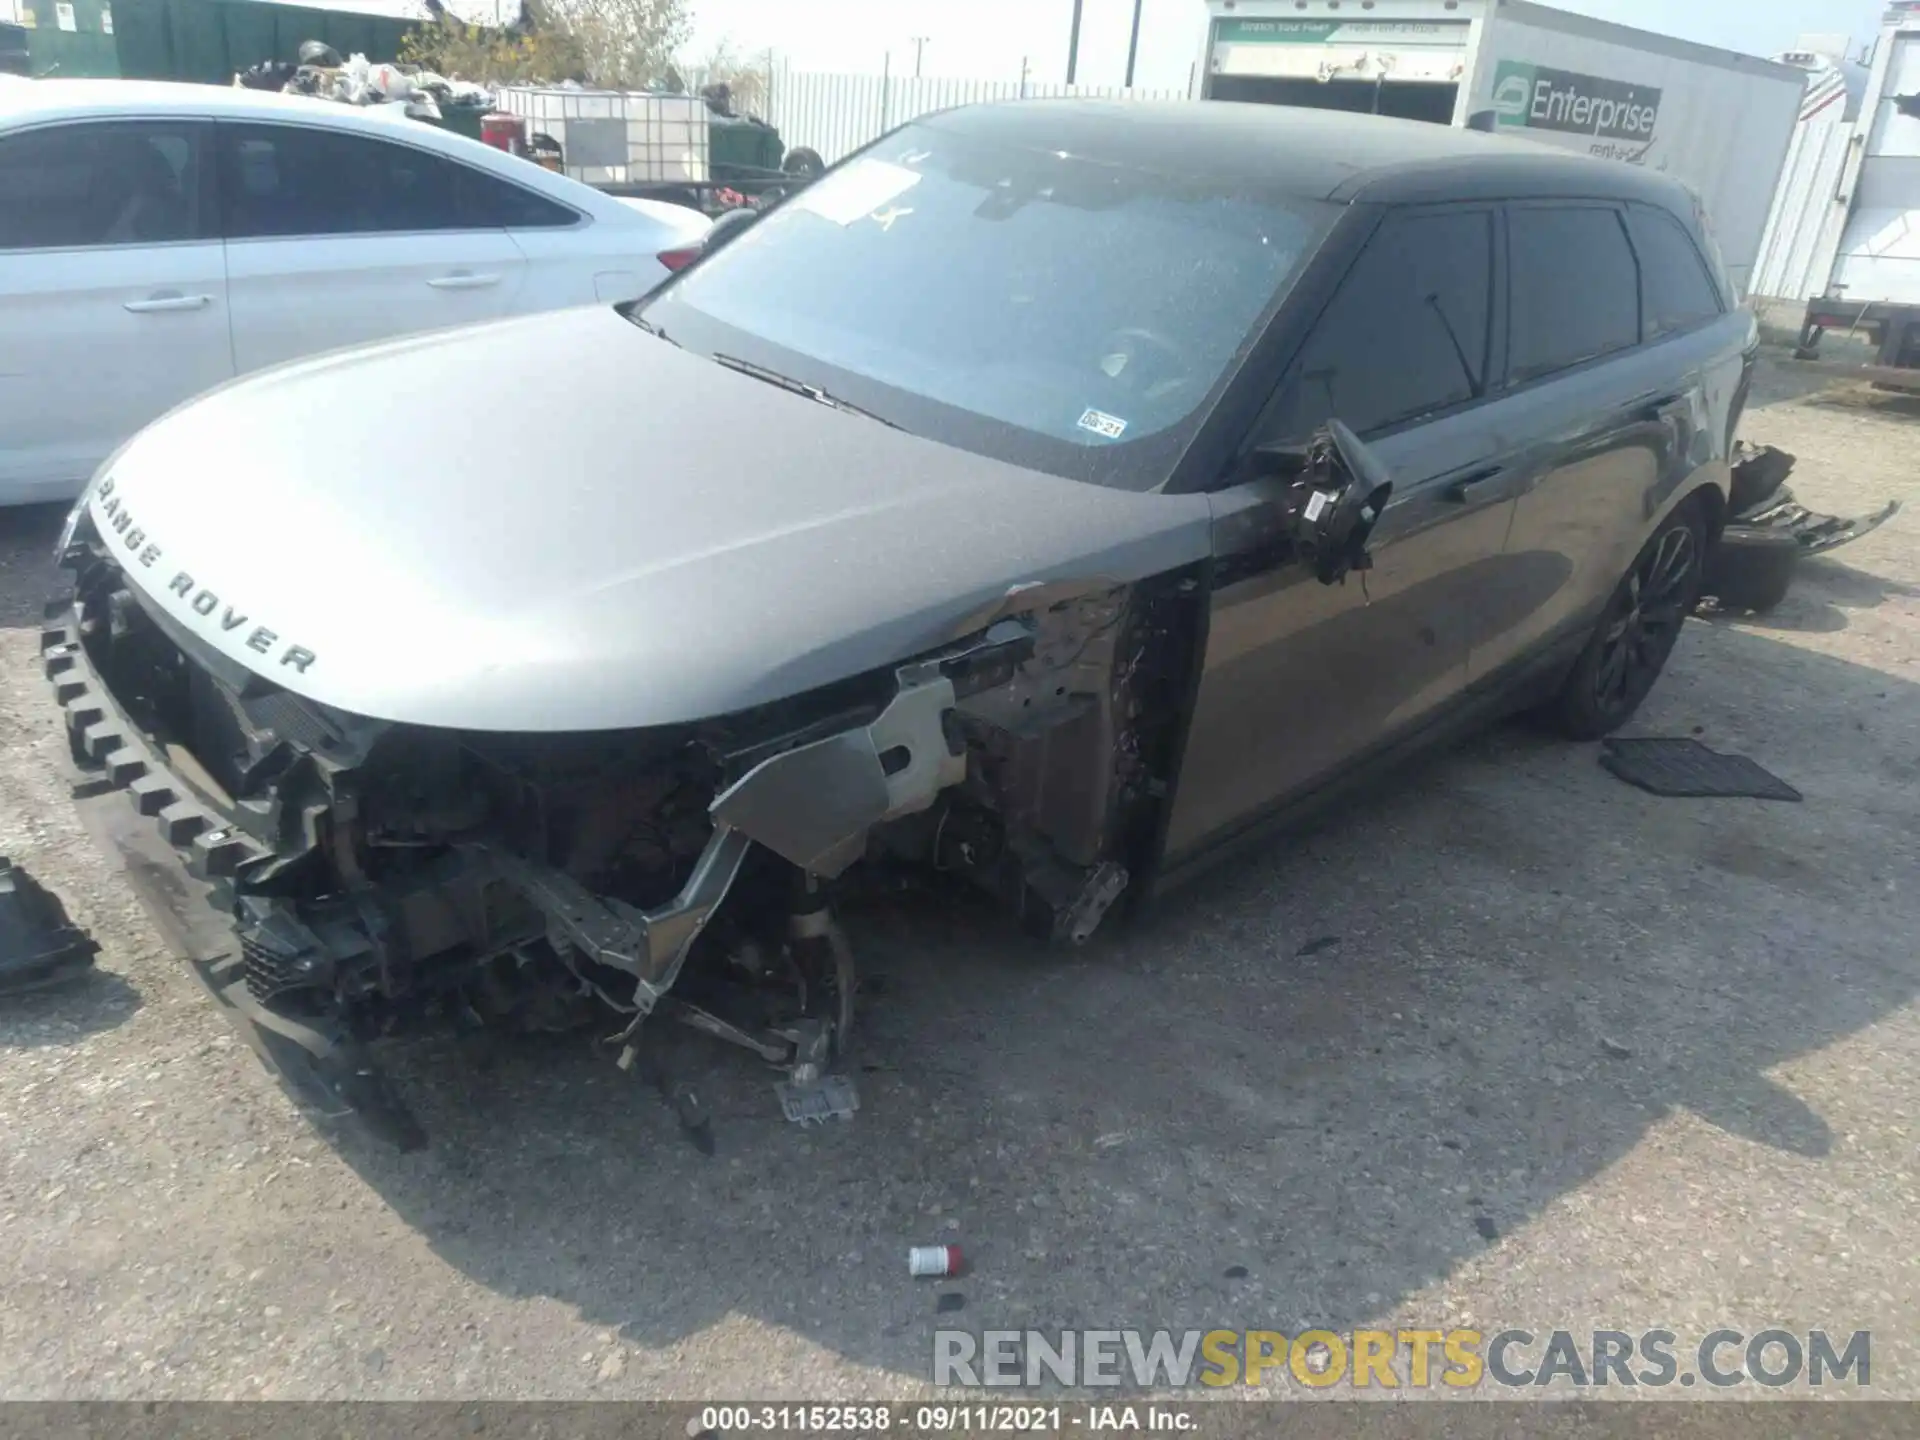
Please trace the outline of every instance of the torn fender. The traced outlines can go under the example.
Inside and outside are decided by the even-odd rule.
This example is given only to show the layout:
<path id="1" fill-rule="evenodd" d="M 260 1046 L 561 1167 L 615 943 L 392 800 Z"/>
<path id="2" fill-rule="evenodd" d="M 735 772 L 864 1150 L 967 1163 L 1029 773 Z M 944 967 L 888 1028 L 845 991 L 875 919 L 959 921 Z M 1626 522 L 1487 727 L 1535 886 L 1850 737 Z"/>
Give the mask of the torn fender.
<path id="1" fill-rule="evenodd" d="M 741 832 L 806 872 L 829 878 L 838 875 L 863 853 L 868 833 L 876 825 L 928 808 L 940 791 L 965 779 L 967 761 L 948 744 L 944 719 L 957 703 L 952 681 L 932 664 L 901 669 L 897 695 L 870 724 L 772 756 L 760 762 L 716 798 L 709 810 L 714 824 Z"/>

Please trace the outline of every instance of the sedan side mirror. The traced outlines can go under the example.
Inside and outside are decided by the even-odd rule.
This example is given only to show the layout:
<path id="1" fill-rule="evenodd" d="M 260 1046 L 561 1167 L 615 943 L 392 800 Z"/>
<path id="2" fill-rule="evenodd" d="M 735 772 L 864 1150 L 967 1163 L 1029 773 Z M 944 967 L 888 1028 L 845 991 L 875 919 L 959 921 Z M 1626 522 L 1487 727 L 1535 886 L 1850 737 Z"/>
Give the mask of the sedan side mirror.
<path id="1" fill-rule="evenodd" d="M 753 207 L 740 207 L 723 213 L 715 218 L 701 245 L 702 254 L 709 254 L 721 247 L 758 219 L 760 212 Z"/>
<path id="2" fill-rule="evenodd" d="M 1335 418 L 1315 434 L 1303 452 L 1297 447 L 1258 452 L 1273 470 L 1285 473 L 1291 479 L 1282 502 L 1284 529 L 1302 563 L 1310 566 L 1323 585 L 1342 582 L 1349 571 L 1371 569 L 1370 537 L 1390 497 L 1392 485 L 1390 471 L 1346 425 Z"/>

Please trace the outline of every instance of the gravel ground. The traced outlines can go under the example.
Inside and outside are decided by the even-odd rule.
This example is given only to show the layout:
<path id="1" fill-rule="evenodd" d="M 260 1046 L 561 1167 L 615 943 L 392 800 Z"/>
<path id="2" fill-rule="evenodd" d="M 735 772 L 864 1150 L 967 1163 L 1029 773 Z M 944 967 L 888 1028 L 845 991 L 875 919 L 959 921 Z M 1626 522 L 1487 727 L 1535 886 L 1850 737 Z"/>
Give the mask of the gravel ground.
<path id="1" fill-rule="evenodd" d="M 912 906 L 859 918 L 855 940 L 884 988 L 865 1013 L 861 1113 L 851 1125 L 804 1131 L 781 1122 L 765 1071 L 693 1035 L 675 1047 L 718 1114 L 719 1154 L 698 1155 L 650 1092 L 569 1043 L 416 1043 L 391 1061 L 435 1143 L 411 1156 L 312 1128 L 289 1104 L 176 958 L 80 818 L 57 763 L 62 745 L 32 659 L 55 513 L 0 513 L 0 848 L 56 889 L 104 948 L 86 985 L 0 1004 L 0 1396 L 23 1397 L 869 1397 L 910 1395 L 927 1384 L 933 1326 L 1058 1326 L 1620 1328 L 1873 1330 L 1873 1393 L 1920 1397 L 1920 1225 L 1913 1194 L 1919 1102 L 1920 514 L 1911 508 L 1871 538 L 1806 568 L 1786 606 L 1763 621 L 1694 623 L 1635 728 L 1748 753 L 1806 792 L 1804 805 L 1653 799 L 1604 774 L 1594 751 L 1506 727 L 1417 768 L 1399 785 L 1306 836 L 1220 870 L 1135 929 L 1080 955 L 1044 954 L 972 915 Z M 1798 453 L 1800 498 L 1844 512 L 1914 495 L 1920 407 L 1771 365 L 1746 433 Z M 909 1281 L 906 1245 L 961 1241 L 975 1265 L 957 1284 Z"/>

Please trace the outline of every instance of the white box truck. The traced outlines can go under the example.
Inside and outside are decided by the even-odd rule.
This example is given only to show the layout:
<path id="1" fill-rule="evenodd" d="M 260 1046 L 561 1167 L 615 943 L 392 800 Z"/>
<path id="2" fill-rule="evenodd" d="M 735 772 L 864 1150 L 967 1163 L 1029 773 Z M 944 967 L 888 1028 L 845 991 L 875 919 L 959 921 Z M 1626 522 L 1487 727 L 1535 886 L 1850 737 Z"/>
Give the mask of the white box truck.
<path id="1" fill-rule="evenodd" d="M 1838 188 L 1828 203 L 1815 265 L 1825 280 L 1809 304 L 1797 355 L 1812 359 L 1827 328 L 1866 332 L 1877 344 L 1879 362 L 1865 373 L 1878 384 L 1920 391 L 1920 0 L 1901 0 L 1886 11 Z"/>
<path id="2" fill-rule="evenodd" d="M 1495 131 L 1656 169 L 1689 184 L 1704 202 L 1731 277 L 1745 293 L 1806 84 L 1797 68 L 1515 0 L 1208 0 L 1205 47 L 1195 70 L 1199 97 L 1368 112 Z"/>

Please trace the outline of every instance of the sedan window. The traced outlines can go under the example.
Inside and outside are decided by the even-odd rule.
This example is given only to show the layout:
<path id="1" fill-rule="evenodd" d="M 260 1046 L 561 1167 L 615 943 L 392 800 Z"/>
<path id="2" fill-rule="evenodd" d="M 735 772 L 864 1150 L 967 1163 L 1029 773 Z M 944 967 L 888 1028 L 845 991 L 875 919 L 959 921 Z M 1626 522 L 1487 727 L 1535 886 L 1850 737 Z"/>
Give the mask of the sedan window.
<path id="1" fill-rule="evenodd" d="M 222 124 L 220 145 L 226 234 L 231 239 L 299 235 L 337 235 L 565 225 L 577 218 L 562 206 L 424 149 L 318 127 Z"/>
<path id="2" fill-rule="evenodd" d="M 158 244 L 201 239 L 198 128 L 193 123 L 80 123 L 36 129 L 0 138 L 0 250 Z"/>

